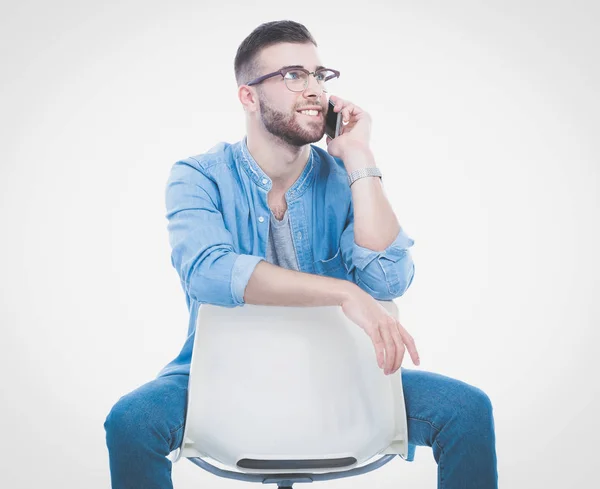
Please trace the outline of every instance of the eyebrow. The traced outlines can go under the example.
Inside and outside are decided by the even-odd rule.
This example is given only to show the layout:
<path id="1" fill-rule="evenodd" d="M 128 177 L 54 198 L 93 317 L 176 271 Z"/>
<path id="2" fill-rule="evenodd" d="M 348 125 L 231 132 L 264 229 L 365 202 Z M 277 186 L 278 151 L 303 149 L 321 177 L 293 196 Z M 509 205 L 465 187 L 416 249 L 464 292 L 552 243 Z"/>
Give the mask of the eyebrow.
<path id="1" fill-rule="evenodd" d="M 281 68 L 281 69 L 298 68 L 303 68 L 307 69 L 302 65 L 289 65 Z M 315 69 L 315 71 L 325 68 L 324 66 L 318 65 Z"/>

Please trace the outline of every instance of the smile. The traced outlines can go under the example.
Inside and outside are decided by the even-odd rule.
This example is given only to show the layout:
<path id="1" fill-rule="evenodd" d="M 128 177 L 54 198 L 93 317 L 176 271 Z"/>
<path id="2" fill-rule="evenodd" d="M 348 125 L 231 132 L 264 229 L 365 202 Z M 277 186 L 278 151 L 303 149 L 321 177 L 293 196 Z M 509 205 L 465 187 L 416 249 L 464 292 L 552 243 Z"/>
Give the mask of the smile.
<path id="1" fill-rule="evenodd" d="M 297 112 L 300 113 L 300 114 L 311 117 L 320 117 L 320 111 L 316 110 L 302 110 Z"/>

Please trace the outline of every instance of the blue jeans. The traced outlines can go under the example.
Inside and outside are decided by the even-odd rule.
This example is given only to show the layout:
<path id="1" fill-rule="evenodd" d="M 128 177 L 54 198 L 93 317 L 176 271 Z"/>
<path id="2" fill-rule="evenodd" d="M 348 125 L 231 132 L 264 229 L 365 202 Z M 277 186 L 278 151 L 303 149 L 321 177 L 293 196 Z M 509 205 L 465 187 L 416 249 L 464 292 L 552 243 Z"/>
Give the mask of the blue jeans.
<path id="1" fill-rule="evenodd" d="M 408 423 L 409 446 L 408 461 L 414 460 L 415 446 L 430 446 L 438 466 L 438 489 L 494 489 L 498 487 L 493 410 L 489 397 L 480 389 L 458 380 L 428 371 L 406 369 L 402 367 L 401 371 Z M 171 477 L 171 462 L 166 456 L 181 445 L 186 410 L 188 375 L 172 375 L 154 379 L 120 398 L 111 410 L 104 424 L 109 455 L 112 489 L 169 489 L 173 487 Z"/>

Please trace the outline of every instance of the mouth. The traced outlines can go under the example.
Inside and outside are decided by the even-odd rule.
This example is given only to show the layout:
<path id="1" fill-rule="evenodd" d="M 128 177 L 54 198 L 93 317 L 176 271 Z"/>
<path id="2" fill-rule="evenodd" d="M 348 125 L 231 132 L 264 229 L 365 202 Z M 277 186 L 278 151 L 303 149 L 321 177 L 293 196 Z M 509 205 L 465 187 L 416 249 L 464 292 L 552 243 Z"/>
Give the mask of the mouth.
<path id="1" fill-rule="evenodd" d="M 312 109 L 308 109 L 306 110 L 298 110 L 297 112 L 302 115 L 308 118 L 314 119 L 318 119 L 322 117 L 322 113 L 321 110 Z"/>

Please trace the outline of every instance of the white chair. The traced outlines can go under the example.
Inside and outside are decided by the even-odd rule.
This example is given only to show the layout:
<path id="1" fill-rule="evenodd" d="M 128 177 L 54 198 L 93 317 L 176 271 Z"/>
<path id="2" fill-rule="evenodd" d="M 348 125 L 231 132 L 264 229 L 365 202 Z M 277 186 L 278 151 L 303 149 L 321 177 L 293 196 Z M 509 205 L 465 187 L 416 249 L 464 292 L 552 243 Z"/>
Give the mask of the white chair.
<path id="1" fill-rule="evenodd" d="M 387 377 L 378 366 L 372 342 L 364 331 L 346 317 L 339 306 L 311 307 L 290 307 L 250 305 L 232 308 L 203 304 L 199 309 L 190 374 L 186 421 L 182 446 L 170 455 L 174 463 L 184 457 L 217 476 L 263 483 L 277 483 L 280 488 L 291 488 L 294 482 L 309 482 L 357 475 L 376 469 L 398 455 L 406 460 L 408 449 L 407 423 L 400 371 Z M 398 309 L 394 301 L 379 301 L 391 315 L 398 318 Z"/>

